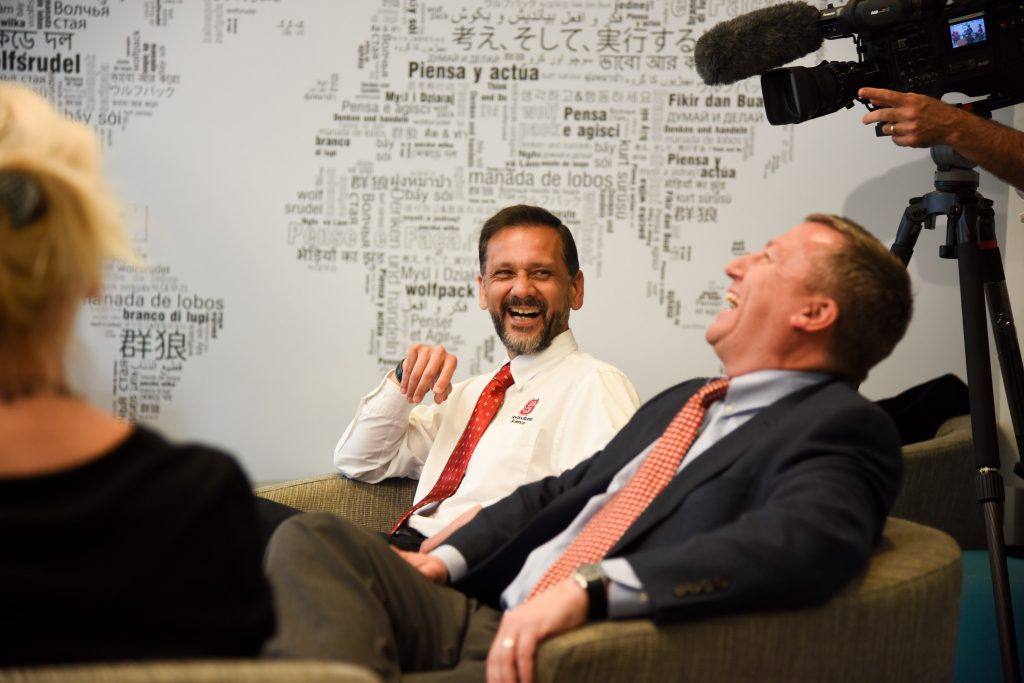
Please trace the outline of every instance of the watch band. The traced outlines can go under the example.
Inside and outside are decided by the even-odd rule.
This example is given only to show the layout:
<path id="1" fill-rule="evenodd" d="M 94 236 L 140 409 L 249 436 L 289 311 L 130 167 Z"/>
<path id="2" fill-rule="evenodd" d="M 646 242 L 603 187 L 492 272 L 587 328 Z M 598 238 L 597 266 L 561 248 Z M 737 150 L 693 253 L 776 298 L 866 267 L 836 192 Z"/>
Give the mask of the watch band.
<path id="1" fill-rule="evenodd" d="M 608 596 L 607 591 L 608 579 L 600 565 L 595 563 L 583 565 L 576 568 L 570 576 L 588 595 L 588 621 L 603 620 L 607 618 L 608 610 Z"/>

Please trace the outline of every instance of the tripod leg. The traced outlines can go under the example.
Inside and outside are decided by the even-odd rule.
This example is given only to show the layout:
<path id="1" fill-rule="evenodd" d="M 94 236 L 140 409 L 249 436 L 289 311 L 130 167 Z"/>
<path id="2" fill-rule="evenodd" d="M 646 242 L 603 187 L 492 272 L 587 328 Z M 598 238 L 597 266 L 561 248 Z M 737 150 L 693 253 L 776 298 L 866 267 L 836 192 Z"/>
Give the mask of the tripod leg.
<path id="1" fill-rule="evenodd" d="M 998 356 L 998 363 L 1001 369 L 1004 387 L 1019 457 L 1024 457 L 1024 366 L 1005 280 L 1005 276 L 998 243 L 996 239 L 993 213 L 990 200 L 983 199 L 979 206 L 979 224 L 981 255 L 981 269 L 993 336 Z M 1013 469 L 1020 475 L 1024 472 L 1021 463 L 1017 461 Z"/>
<path id="2" fill-rule="evenodd" d="M 960 229 L 961 240 L 957 247 L 967 371 L 975 454 L 979 469 L 977 484 L 978 497 L 984 511 L 997 623 L 1000 641 L 1004 681 L 1021 681 L 1002 527 L 1003 482 L 1000 475 L 990 361 L 985 315 L 985 301 L 982 283 L 981 247 L 968 231 Z M 970 224 L 971 212 L 967 211 L 959 219 Z"/>
<path id="3" fill-rule="evenodd" d="M 921 197 L 911 199 L 901 219 L 896 238 L 890 250 L 905 266 L 909 265 L 920 232 L 928 215 L 927 208 Z"/>
<path id="4" fill-rule="evenodd" d="M 1024 366 L 1022 366 L 1021 353 L 1005 281 L 986 284 L 985 289 L 994 339 L 998 355 L 1007 402 L 1019 455 L 1024 456 L 1024 388 Z M 1015 472 L 1021 473 L 1021 465 L 1018 461 L 1015 465 Z"/>

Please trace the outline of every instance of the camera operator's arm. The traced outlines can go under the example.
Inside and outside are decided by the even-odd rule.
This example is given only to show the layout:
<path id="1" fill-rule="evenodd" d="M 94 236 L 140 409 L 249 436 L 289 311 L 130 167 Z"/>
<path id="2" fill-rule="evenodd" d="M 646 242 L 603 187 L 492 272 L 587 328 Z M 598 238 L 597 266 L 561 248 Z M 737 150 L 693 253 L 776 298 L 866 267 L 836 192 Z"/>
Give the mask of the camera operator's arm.
<path id="1" fill-rule="evenodd" d="M 922 147 L 944 144 L 1019 189 L 1024 190 L 1024 133 L 989 120 L 925 95 L 873 88 L 862 88 L 857 95 L 882 108 L 870 112 L 863 117 L 863 124 L 884 123 L 882 132 L 892 137 L 894 143 L 901 146 Z"/>

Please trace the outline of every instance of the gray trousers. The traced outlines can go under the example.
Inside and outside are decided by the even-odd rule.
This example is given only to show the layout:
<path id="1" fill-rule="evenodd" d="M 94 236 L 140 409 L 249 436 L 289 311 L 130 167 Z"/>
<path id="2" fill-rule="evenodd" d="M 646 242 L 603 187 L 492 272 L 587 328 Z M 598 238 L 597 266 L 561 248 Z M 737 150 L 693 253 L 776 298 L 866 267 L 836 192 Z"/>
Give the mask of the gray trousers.
<path id="1" fill-rule="evenodd" d="M 264 656 L 340 660 L 367 666 L 387 681 L 484 681 L 485 660 L 502 614 L 448 587 L 435 585 L 400 558 L 383 538 L 330 513 L 320 512 L 292 516 L 279 526 L 266 549 L 266 572 L 274 591 L 278 630 L 264 648 Z"/>

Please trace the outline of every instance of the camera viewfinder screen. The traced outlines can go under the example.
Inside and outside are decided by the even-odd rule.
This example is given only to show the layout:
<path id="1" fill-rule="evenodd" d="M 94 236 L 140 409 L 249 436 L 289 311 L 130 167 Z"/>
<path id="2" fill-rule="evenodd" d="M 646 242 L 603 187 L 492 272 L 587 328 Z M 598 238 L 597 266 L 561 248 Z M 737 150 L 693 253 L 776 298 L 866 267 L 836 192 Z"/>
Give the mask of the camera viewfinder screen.
<path id="1" fill-rule="evenodd" d="M 952 47 L 957 48 L 979 43 L 985 41 L 987 37 L 985 27 L 985 21 L 983 15 L 974 15 L 970 17 L 965 17 L 950 24 L 949 28 Z"/>

